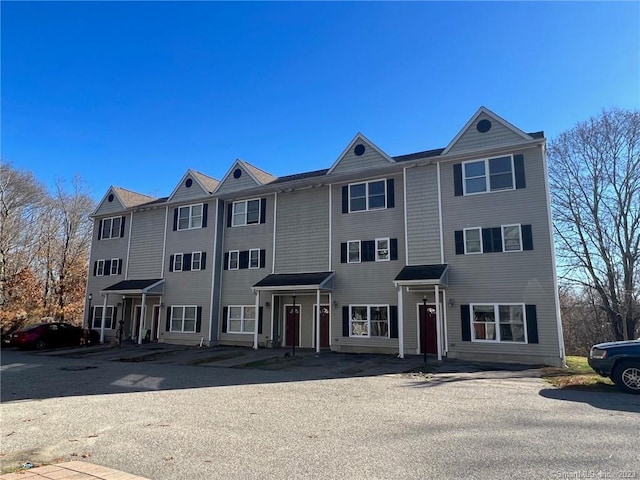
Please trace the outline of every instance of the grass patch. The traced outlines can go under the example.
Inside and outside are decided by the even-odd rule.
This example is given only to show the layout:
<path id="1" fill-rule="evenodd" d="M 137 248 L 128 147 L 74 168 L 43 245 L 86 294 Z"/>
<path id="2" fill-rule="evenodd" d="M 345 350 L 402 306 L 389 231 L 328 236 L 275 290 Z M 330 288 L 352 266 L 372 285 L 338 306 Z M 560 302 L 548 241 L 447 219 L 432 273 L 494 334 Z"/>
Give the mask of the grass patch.
<path id="1" fill-rule="evenodd" d="M 615 385 L 610 379 L 602 377 L 595 372 L 589 365 L 586 357 L 574 356 L 568 356 L 566 360 L 567 364 L 567 368 L 548 367 L 542 369 L 542 378 L 557 388 L 568 388 L 583 389 L 593 391 L 609 391 L 614 389 Z"/>

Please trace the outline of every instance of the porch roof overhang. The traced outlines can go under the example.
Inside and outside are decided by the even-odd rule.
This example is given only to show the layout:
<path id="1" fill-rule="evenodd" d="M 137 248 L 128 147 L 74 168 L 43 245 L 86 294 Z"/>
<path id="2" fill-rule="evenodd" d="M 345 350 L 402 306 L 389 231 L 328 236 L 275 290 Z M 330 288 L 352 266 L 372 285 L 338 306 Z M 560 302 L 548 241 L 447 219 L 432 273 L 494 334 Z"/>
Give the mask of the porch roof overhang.
<path id="1" fill-rule="evenodd" d="M 121 294 L 125 295 L 140 294 L 149 294 L 162 295 L 163 293 L 164 279 L 142 279 L 138 280 L 125 280 L 105 288 L 100 293 L 107 294 Z"/>
<path id="2" fill-rule="evenodd" d="M 252 289 L 254 292 L 259 291 L 285 291 L 308 290 L 332 290 L 330 283 L 336 272 L 330 271 L 328 272 L 298 273 L 292 274 L 270 274 L 253 286 Z"/>
<path id="3" fill-rule="evenodd" d="M 434 285 L 443 286 L 447 286 L 448 282 L 447 276 L 448 270 L 448 264 L 430 264 L 424 265 L 405 266 L 396 277 L 394 280 L 394 286 L 429 286 Z"/>

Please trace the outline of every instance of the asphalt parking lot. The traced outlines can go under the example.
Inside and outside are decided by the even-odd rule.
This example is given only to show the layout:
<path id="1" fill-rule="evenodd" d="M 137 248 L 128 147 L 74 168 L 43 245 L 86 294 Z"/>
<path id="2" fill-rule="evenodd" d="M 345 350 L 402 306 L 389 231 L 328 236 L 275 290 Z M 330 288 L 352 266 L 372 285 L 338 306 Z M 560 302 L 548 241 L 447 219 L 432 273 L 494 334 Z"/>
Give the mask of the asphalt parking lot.
<path id="1" fill-rule="evenodd" d="M 101 347 L 40 353 L 2 350 L 2 442 L 0 458 L 4 470 L 25 462 L 52 463 L 68 460 L 83 460 L 154 479 L 197 478 L 487 478 L 640 478 L 640 398 L 615 392 L 599 393 L 557 390 L 541 381 L 538 370 L 447 362 L 424 369 L 421 357 L 357 356 L 299 351 L 294 358 L 282 351 L 239 349 L 190 349 L 179 347 L 153 345 L 118 349 Z"/>

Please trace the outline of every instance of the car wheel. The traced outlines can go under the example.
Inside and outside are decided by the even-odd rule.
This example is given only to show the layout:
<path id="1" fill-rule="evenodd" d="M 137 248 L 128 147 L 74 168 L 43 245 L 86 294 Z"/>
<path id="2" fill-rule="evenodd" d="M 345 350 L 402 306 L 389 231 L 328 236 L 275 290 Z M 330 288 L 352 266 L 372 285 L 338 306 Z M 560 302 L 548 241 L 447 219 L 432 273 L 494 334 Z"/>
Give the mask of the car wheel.
<path id="1" fill-rule="evenodd" d="M 35 346 L 36 350 L 42 350 L 46 348 L 47 346 L 45 341 L 43 340 L 38 340 L 35 342 Z"/>
<path id="2" fill-rule="evenodd" d="M 628 393 L 636 394 L 640 394 L 640 363 L 628 361 L 621 361 L 615 368 L 612 374 L 612 379 L 617 386 L 622 390 Z"/>

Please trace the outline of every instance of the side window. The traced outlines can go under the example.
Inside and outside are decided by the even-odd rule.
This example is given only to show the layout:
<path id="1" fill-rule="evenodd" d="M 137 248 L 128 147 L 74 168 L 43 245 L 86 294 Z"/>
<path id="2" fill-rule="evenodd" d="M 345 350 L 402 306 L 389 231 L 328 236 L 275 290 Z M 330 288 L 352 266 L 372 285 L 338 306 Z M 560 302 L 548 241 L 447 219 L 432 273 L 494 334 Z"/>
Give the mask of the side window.
<path id="1" fill-rule="evenodd" d="M 255 269 L 260 268 L 260 249 L 253 249 L 249 250 L 249 263 L 248 268 L 251 269 Z"/>
<path id="2" fill-rule="evenodd" d="M 230 251 L 229 254 L 229 260 L 228 269 L 231 270 L 235 270 L 239 268 L 239 251 Z"/>
<path id="3" fill-rule="evenodd" d="M 202 253 L 200 252 L 194 252 L 192 253 L 191 264 L 191 270 L 201 270 L 202 266 L 201 265 L 201 261 Z"/>
<path id="4" fill-rule="evenodd" d="M 351 241 L 347 242 L 347 248 L 348 252 L 347 263 L 360 263 L 361 259 L 361 244 L 360 240 Z"/>
<path id="5" fill-rule="evenodd" d="M 482 247 L 481 228 L 472 228 L 464 230 L 464 254 L 473 254 L 482 253 Z"/>
<path id="6" fill-rule="evenodd" d="M 177 253 L 174 255 L 173 264 L 173 271 L 182 271 L 183 267 L 183 254 L 181 253 Z"/>

